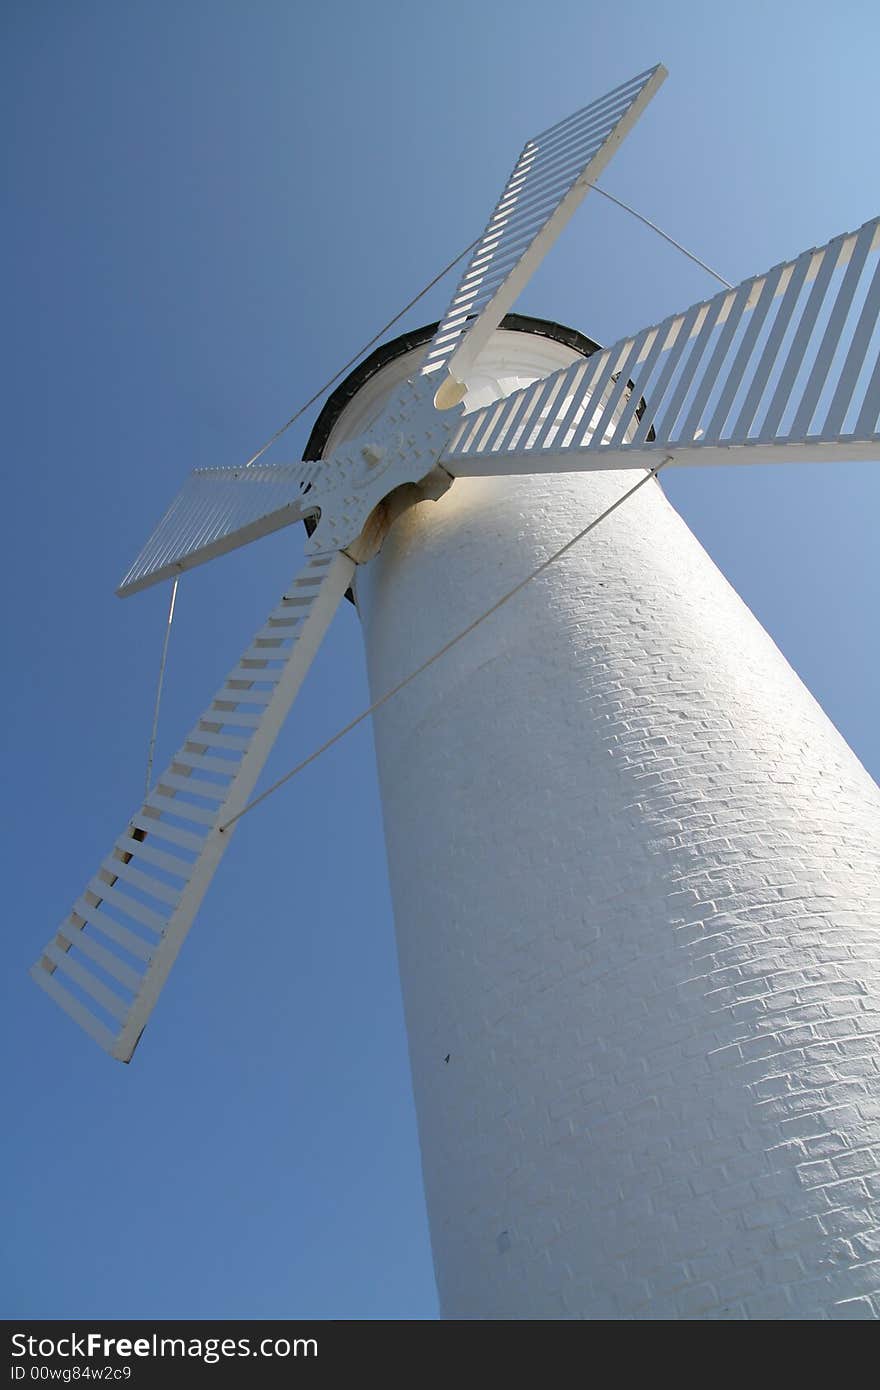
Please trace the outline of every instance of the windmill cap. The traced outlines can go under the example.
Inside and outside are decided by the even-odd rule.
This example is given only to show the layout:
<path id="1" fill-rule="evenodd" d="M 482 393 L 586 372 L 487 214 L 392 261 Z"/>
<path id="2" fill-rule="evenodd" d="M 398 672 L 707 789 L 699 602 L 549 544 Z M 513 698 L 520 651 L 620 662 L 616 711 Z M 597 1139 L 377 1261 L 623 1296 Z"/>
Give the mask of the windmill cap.
<path id="1" fill-rule="evenodd" d="M 381 345 L 355 367 L 331 393 L 316 420 L 306 445 L 304 459 L 317 460 L 323 457 L 333 431 L 346 409 L 368 382 L 391 363 L 414 352 L 430 343 L 438 327 L 436 322 L 409 331 Z M 601 345 L 576 330 L 549 320 L 518 314 L 507 314 L 498 329 L 550 339 L 586 357 L 599 350 Z M 317 522 L 314 517 L 307 517 L 304 524 L 309 535 L 314 532 Z M 346 595 L 350 602 L 355 602 L 350 588 Z"/>
<path id="2" fill-rule="evenodd" d="M 322 457 L 331 433 L 346 408 L 367 382 L 390 363 L 428 344 L 440 325 L 433 323 L 409 331 L 381 345 L 355 367 L 331 393 L 316 420 L 307 443 L 304 458 L 314 461 Z M 498 329 L 549 338 L 587 357 L 599 349 L 601 345 L 576 330 L 549 320 L 518 314 L 507 314 Z M 312 518 L 305 523 L 311 534 L 315 524 Z"/>

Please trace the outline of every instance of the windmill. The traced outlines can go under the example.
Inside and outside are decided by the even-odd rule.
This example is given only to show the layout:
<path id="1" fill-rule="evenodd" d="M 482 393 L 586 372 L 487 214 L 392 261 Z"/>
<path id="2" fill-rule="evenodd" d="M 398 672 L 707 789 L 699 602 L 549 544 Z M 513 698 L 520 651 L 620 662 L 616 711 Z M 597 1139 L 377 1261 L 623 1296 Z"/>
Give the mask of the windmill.
<path id="1" fill-rule="evenodd" d="M 506 312 L 667 74 L 657 66 L 526 143 L 446 312 L 426 346 L 409 340 L 333 414 L 319 456 L 304 463 L 196 470 L 121 583 L 126 596 L 299 520 L 311 522 L 306 561 L 33 966 L 34 980 L 115 1059 L 129 1061 L 335 609 L 353 586 L 364 623 L 386 831 L 432 1238 L 443 1309 L 449 1316 L 880 1316 L 876 1184 L 880 1083 L 872 1055 L 878 972 L 877 788 L 663 498 L 655 478 L 662 468 L 695 464 L 878 458 L 880 405 L 878 219 L 602 349 L 559 331 L 525 332 Z M 455 640 L 486 615 L 479 640 Z M 588 545 L 571 545 L 602 520 Z"/>

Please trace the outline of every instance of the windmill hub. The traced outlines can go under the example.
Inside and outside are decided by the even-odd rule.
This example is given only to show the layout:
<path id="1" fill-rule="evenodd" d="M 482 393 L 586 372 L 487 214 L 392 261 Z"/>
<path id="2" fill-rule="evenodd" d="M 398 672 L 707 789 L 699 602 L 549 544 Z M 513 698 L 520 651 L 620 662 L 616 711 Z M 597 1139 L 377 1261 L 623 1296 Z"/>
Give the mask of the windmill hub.
<path id="1" fill-rule="evenodd" d="M 376 418 L 369 420 L 363 430 L 347 438 L 324 462 L 309 498 L 321 515 L 309 542 L 309 550 L 317 554 L 331 548 L 351 553 L 381 502 L 406 485 L 425 485 L 425 496 L 435 496 L 451 484 L 452 476 L 437 462 L 458 425 L 461 408 L 439 413 L 433 405 L 434 378 L 415 374 L 399 381 Z"/>

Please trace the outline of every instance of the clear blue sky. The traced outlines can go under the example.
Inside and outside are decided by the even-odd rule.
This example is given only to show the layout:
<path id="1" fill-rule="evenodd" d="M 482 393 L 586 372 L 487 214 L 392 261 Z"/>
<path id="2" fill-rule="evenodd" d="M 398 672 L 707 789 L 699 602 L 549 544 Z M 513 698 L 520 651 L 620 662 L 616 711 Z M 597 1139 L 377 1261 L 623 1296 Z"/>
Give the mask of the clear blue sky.
<path id="1" fill-rule="evenodd" d="M 5 309 L 5 624 L 3 849 L 7 861 L 2 1054 L 6 1062 L 3 1315 L 10 1317 L 436 1317 L 369 727 L 363 727 L 243 823 L 130 1069 L 111 1062 L 31 985 L 25 972 L 140 798 L 167 591 L 119 602 L 113 587 L 192 466 L 238 464 L 481 227 L 523 139 L 660 59 L 672 75 L 603 180 L 735 281 L 880 212 L 876 143 L 877 9 L 869 0 L 602 5 L 566 0 L 545 8 L 519 0 L 299 4 L 286 0 L 6 0 L 0 24 L 7 205 L 2 221 Z M 880 772 L 877 515 L 880 465 L 684 470 L 665 480 L 667 492 L 871 771 Z M 712 291 L 712 281 L 644 229 L 598 198 L 589 199 L 518 306 L 610 341 Z M 291 530 L 196 572 L 181 584 L 158 753 L 160 767 L 299 565 L 303 536 Z M 276 777 L 367 703 L 357 616 L 345 606 L 266 771 Z M 310 418 L 270 455 L 277 462 L 300 457 Z M 407 323 L 438 317 L 445 295 L 436 290 Z"/>

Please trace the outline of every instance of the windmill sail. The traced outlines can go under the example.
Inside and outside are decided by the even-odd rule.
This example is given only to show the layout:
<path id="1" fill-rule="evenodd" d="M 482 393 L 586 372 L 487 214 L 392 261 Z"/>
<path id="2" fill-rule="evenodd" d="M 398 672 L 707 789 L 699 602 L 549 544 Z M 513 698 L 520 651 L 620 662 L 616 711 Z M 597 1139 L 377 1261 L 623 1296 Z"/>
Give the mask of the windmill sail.
<path id="1" fill-rule="evenodd" d="M 35 981 L 113 1057 L 128 1062 L 235 827 L 222 827 L 244 807 L 324 634 L 355 570 L 354 562 L 336 552 L 314 555 L 295 579 L 113 847 L 30 972 Z"/>
<path id="2" fill-rule="evenodd" d="M 456 476 L 652 466 L 659 453 L 680 464 L 879 458 L 880 444 L 880 218 L 766 271 L 542 380 L 465 418 L 440 462 Z"/>
<path id="3" fill-rule="evenodd" d="M 316 509 L 305 498 L 321 471 L 320 463 L 299 463 L 292 465 L 264 465 L 235 468 L 195 469 L 153 532 L 116 591 L 125 597 L 304 518 Z"/>
<path id="4" fill-rule="evenodd" d="M 464 383 L 475 360 L 596 179 L 668 75 L 659 63 L 526 143 L 429 348 L 423 370 L 429 374 L 444 366 L 455 382 Z"/>

